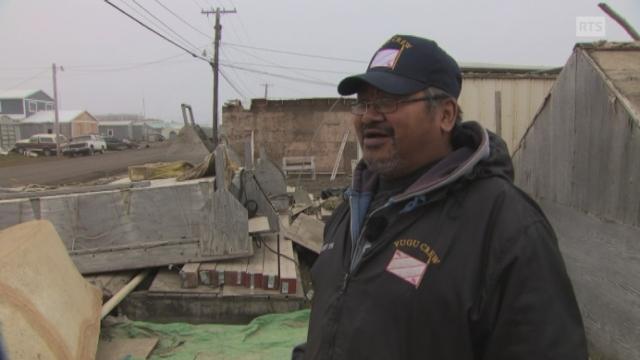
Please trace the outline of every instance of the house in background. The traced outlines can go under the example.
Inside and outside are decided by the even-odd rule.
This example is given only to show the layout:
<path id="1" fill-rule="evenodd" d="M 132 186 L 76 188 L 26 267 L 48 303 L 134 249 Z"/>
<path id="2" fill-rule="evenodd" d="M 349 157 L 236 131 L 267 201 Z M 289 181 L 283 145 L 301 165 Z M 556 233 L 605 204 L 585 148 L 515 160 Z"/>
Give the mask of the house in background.
<path id="1" fill-rule="evenodd" d="M 52 111 L 54 108 L 54 99 L 41 90 L 12 90 L 0 93 L 0 115 L 5 115 L 14 119 L 23 119 L 42 111 Z"/>
<path id="2" fill-rule="evenodd" d="M 64 135 L 68 138 L 72 138 L 83 135 L 94 134 L 98 134 L 98 121 L 90 114 L 84 110 L 74 110 L 72 111 L 59 111 L 59 116 L 60 134 Z M 42 133 L 53 133 L 54 129 L 55 115 L 54 111 L 42 111 L 20 121 L 20 134 L 22 139 L 26 139 L 35 134 Z"/>
<path id="3" fill-rule="evenodd" d="M 111 137 L 116 138 L 120 140 L 126 139 L 133 140 L 133 121 L 99 121 L 98 127 L 99 129 L 99 134 L 105 137 Z"/>
<path id="4" fill-rule="evenodd" d="M 17 140 L 20 139 L 20 134 L 19 121 L 11 118 L 10 116 L 0 115 L 0 150 L 8 150 L 12 148 Z"/>

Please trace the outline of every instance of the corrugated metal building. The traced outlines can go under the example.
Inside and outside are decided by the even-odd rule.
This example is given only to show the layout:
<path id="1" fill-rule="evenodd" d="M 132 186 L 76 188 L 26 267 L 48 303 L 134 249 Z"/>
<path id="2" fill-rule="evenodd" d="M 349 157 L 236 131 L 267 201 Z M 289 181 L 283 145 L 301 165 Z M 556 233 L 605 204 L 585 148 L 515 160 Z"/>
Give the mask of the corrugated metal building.
<path id="1" fill-rule="evenodd" d="M 632 43 L 598 43 L 577 45 L 533 122 L 515 151 L 516 182 L 530 194 L 538 199 L 555 229 L 577 296 L 594 358 L 619 359 L 640 359 L 640 42 Z"/>
<path id="2" fill-rule="evenodd" d="M 86 111 L 82 110 L 75 110 L 71 111 L 59 111 L 59 117 L 60 133 L 64 135 L 68 138 L 91 134 L 98 134 L 98 121 L 90 114 Z M 54 133 L 54 128 L 55 116 L 54 111 L 43 111 L 35 114 L 25 119 L 20 122 L 20 134 L 22 139 L 26 139 L 35 134 L 42 133 Z"/>
<path id="3" fill-rule="evenodd" d="M 506 142 L 511 153 L 514 150 L 555 81 L 560 68 L 540 68 L 503 65 L 462 64 L 463 78 L 463 84 L 459 102 L 463 111 L 464 120 L 476 120 L 492 131 L 500 135 Z"/>

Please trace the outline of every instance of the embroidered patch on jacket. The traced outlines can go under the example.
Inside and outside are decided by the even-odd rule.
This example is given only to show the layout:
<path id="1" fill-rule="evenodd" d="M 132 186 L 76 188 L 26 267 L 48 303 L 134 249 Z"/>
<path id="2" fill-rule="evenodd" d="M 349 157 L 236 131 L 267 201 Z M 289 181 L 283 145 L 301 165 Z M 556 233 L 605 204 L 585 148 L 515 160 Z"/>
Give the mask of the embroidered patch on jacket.
<path id="1" fill-rule="evenodd" d="M 408 282 L 418 288 L 426 271 L 428 264 L 417 259 L 397 249 L 396 250 L 391 260 L 387 266 L 386 270 L 391 273 Z"/>
<path id="2" fill-rule="evenodd" d="M 379 67 L 383 67 L 394 68 L 398 57 L 401 51 L 400 49 L 383 49 L 378 51 L 371 62 L 369 68 Z"/>

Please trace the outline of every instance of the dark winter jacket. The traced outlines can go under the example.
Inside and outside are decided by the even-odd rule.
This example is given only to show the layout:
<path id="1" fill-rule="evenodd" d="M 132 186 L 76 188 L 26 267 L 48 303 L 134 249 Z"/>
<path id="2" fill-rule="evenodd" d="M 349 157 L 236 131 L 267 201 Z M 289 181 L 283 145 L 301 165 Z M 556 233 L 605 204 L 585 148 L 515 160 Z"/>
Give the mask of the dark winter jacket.
<path id="1" fill-rule="evenodd" d="M 390 198 L 386 205 L 365 217 L 370 200 L 379 180 L 362 162 L 358 165 L 348 200 L 336 210 L 325 228 L 325 238 L 321 253 L 312 270 L 314 292 L 307 344 L 302 349 L 305 359 L 423 359 L 444 360 L 587 359 L 585 335 L 580 314 L 552 228 L 535 202 L 512 184 L 513 170 L 507 149 L 503 141 L 472 121 L 456 127 L 452 140 L 454 151 L 430 169 L 402 193 Z"/>

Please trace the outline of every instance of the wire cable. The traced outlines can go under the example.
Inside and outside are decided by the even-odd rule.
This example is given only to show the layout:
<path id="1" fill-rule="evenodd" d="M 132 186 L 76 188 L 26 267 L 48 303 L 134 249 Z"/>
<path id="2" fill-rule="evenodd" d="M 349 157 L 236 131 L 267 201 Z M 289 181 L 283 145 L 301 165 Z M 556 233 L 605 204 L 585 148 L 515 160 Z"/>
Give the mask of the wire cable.
<path id="1" fill-rule="evenodd" d="M 175 31 L 169 26 L 143 6 L 137 1 L 136 0 L 132 0 L 134 4 L 135 4 L 147 13 L 161 24 L 172 33 L 182 40 L 187 44 L 196 50 L 199 51 L 199 50 L 196 45 L 195 45 Z"/>
<path id="2" fill-rule="evenodd" d="M 243 98 L 247 98 L 227 77 L 224 72 L 220 69 L 219 68 L 219 73 L 221 74 L 223 78 L 233 89 L 239 95 Z"/>
<path id="3" fill-rule="evenodd" d="M 207 59 L 189 50 L 155 30 L 150 27 L 139 20 L 125 11 L 108 0 L 103 0 L 108 4 L 113 7 L 120 12 L 148 30 L 152 32 L 173 45 L 181 49 L 189 54 L 194 57 L 204 61 L 210 63 L 209 59 Z"/>
<path id="4" fill-rule="evenodd" d="M 263 58 L 241 49 L 233 49 L 235 50 L 245 54 L 256 59 L 260 60 L 272 65 L 280 65 L 276 63 Z M 315 81 L 322 82 L 322 80 L 317 78 L 312 77 L 298 71 L 292 70 L 292 71 L 298 75 L 306 78 L 312 81 Z"/>
<path id="5" fill-rule="evenodd" d="M 207 38 L 211 40 L 213 40 L 211 36 L 196 28 L 186 21 L 181 17 L 162 3 L 160 0 L 153 0 L 157 3 L 162 7 L 173 15 L 179 20 L 186 25 L 195 31 Z"/>
<path id="6" fill-rule="evenodd" d="M 280 65 L 274 65 L 254 63 L 244 62 L 230 62 L 227 64 L 235 65 L 239 65 L 256 66 L 276 68 L 292 70 L 297 70 L 313 72 L 326 73 L 337 74 L 342 75 L 347 74 L 351 74 L 352 72 L 341 71 L 337 71 L 322 69 L 318 69 L 299 67 L 295 67 Z"/>
<path id="7" fill-rule="evenodd" d="M 47 68 L 43 70 L 34 75 L 33 76 L 26 79 L 3 90 L 4 91 L 12 90 L 26 83 L 39 77 L 45 73 L 49 71 L 49 69 Z"/>
<path id="8" fill-rule="evenodd" d="M 69 65 L 65 66 L 66 70 L 76 71 L 91 72 L 106 72 L 126 70 L 134 69 L 151 65 L 154 65 L 162 63 L 166 63 L 174 59 L 185 55 L 182 52 L 181 53 L 160 59 L 141 62 L 120 64 L 115 64 L 107 65 L 109 64 L 95 65 Z M 172 63 L 178 63 L 185 62 L 187 61 L 181 60 Z"/>
<path id="9" fill-rule="evenodd" d="M 238 79 L 239 83 L 243 90 L 245 90 L 245 93 L 248 93 L 249 96 L 253 96 L 254 93 L 244 81 L 242 76 L 240 75 L 236 69 L 230 68 L 232 73 L 235 75 L 236 79 Z M 221 59 L 226 61 L 227 60 L 225 55 L 226 55 L 222 48 L 221 51 Z"/>
<path id="10" fill-rule="evenodd" d="M 222 66 L 230 68 L 234 68 L 240 70 L 260 74 L 280 78 L 289 80 L 293 81 L 302 82 L 315 85 L 324 86 L 335 87 L 338 85 L 331 83 L 298 78 L 280 74 L 272 73 L 269 72 L 246 68 L 228 64 L 224 65 L 221 64 Z"/>
<path id="11" fill-rule="evenodd" d="M 291 55 L 296 56 L 307 57 L 321 59 L 337 61 L 357 63 L 362 64 L 367 64 L 366 61 L 352 59 L 333 57 L 311 54 L 295 52 L 291 51 L 281 50 L 266 48 L 250 46 L 226 42 L 220 42 L 224 45 L 235 47 L 245 48 L 262 51 L 269 52 Z"/>

